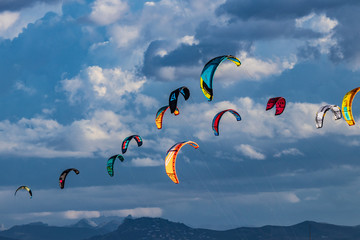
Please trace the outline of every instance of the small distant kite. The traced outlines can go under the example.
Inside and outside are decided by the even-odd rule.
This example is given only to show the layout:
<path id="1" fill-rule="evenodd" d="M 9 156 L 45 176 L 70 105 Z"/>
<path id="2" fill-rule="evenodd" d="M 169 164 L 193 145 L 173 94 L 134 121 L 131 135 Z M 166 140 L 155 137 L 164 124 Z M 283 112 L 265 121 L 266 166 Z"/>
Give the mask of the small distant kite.
<path id="1" fill-rule="evenodd" d="M 213 79 L 215 72 L 220 64 L 225 60 L 229 60 L 233 62 L 238 66 L 242 65 L 241 64 L 240 60 L 234 56 L 230 55 L 225 55 L 223 56 L 215 57 L 205 64 L 205 65 L 202 71 L 200 79 L 200 86 L 202 90 L 203 94 L 204 94 L 208 101 L 212 101 L 213 97 Z"/>
<path id="2" fill-rule="evenodd" d="M 143 142 L 142 138 L 138 135 L 132 135 L 124 139 L 124 141 L 122 143 L 122 153 L 124 154 L 127 150 L 129 143 L 132 139 L 135 139 L 138 145 L 139 148 L 143 143 Z"/>
<path id="3" fill-rule="evenodd" d="M 113 169 L 114 163 L 117 158 L 122 162 L 124 161 L 124 157 L 122 155 L 118 154 L 113 156 L 112 156 L 108 159 L 107 164 L 107 168 L 108 174 L 112 177 L 114 176 L 114 172 Z"/>
<path id="4" fill-rule="evenodd" d="M 160 129 L 162 128 L 163 117 L 165 113 L 169 107 L 170 106 L 165 106 L 163 107 L 162 107 L 157 111 L 155 121 L 157 128 Z M 175 115 L 178 115 L 179 114 L 179 110 L 177 107 L 176 110 L 174 112 Z"/>
<path id="5" fill-rule="evenodd" d="M 76 174 L 77 176 L 80 173 L 78 169 L 73 168 L 69 168 L 69 169 L 64 170 L 61 174 L 59 178 L 59 184 L 61 189 L 63 189 L 65 184 L 65 181 L 67 176 L 70 171 L 74 171 Z"/>
<path id="6" fill-rule="evenodd" d="M 274 97 L 276 98 L 271 98 L 269 99 L 267 104 L 266 111 L 272 109 L 276 104 L 276 110 L 275 115 L 279 115 L 284 111 L 286 104 L 286 100 L 282 97 Z"/>
<path id="7" fill-rule="evenodd" d="M 198 144 L 192 141 L 183 141 L 185 142 L 181 142 L 177 143 L 170 148 L 167 152 L 167 155 L 165 159 L 165 169 L 167 174 L 172 181 L 177 184 L 179 183 L 176 173 L 175 165 L 176 161 L 177 155 L 180 150 L 184 145 L 188 144 L 192 146 L 196 149 L 199 147 Z"/>
<path id="8" fill-rule="evenodd" d="M 358 87 L 348 92 L 344 97 L 342 103 L 342 113 L 344 117 L 344 118 L 350 127 L 351 126 L 355 124 L 355 122 L 352 113 L 352 103 L 355 96 L 360 90 L 360 87 Z"/>
<path id="9" fill-rule="evenodd" d="M 229 112 L 233 114 L 237 121 L 240 121 L 241 119 L 239 113 L 232 109 L 228 109 L 217 113 L 213 119 L 212 126 L 212 128 L 214 132 L 215 136 L 219 136 L 219 124 L 220 120 L 224 113 Z"/>
<path id="10" fill-rule="evenodd" d="M 32 197 L 32 193 L 31 189 L 27 186 L 21 186 L 17 188 L 14 194 L 15 197 L 17 192 L 18 191 L 23 189 L 27 191 L 28 191 L 28 192 L 30 196 L 31 199 Z"/>
<path id="11" fill-rule="evenodd" d="M 190 96 L 190 92 L 188 88 L 184 86 L 183 86 L 171 92 L 170 96 L 169 97 L 169 106 L 172 114 L 173 113 L 176 111 L 177 107 L 177 103 L 179 94 L 181 93 L 186 101 Z"/>
<path id="12" fill-rule="evenodd" d="M 334 116 L 334 120 L 338 120 L 341 119 L 341 111 L 339 107 L 335 105 L 326 105 L 321 107 L 320 108 L 316 114 L 315 120 L 317 129 L 318 128 L 322 128 L 323 124 L 323 121 L 327 111 L 330 110 L 333 112 Z"/>

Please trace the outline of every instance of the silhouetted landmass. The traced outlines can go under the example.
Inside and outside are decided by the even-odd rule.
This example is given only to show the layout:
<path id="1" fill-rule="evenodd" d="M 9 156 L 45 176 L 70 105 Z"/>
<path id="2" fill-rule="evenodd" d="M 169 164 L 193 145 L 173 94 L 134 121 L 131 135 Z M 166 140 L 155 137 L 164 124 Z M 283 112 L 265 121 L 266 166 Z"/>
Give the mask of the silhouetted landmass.
<path id="1" fill-rule="evenodd" d="M 224 231 L 220 231 L 204 229 L 197 229 L 189 227 L 181 223 L 177 223 L 159 218 L 140 218 L 138 219 L 125 219 L 124 223 L 120 225 L 116 231 L 100 236 L 96 236 L 89 239 L 90 240 L 158 240 L 166 239 L 167 240 L 231 240 L 239 239 L 244 240 L 306 240 L 310 239 L 310 230 L 311 232 L 311 240 L 360 240 L 360 227 L 340 226 L 329 224 L 306 221 L 292 226 L 274 226 L 252 227 L 243 227 Z"/>
<path id="2" fill-rule="evenodd" d="M 251 227 L 243 227 L 222 231 L 205 229 L 193 228 L 181 223 L 172 222 L 161 218 L 150 218 L 144 217 L 136 219 L 128 218 L 124 219 L 123 223 L 119 225 L 119 219 L 113 219 L 100 224 L 88 219 L 83 219 L 73 225 L 61 227 L 52 226 L 39 222 L 25 225 L 15 226 L 7 230 L 0 232 L 0 240 L 82 240 L 86 239 L 91 240 L 185 240 L 285 240 L 309 240 L 311 231 L 311 240 L 360 240 L 360 226 L 342 226 L 330 224 L 307 221 L 291 226 L 275 226 Z M 115 231 L 109 231 L 116 229 Z"/>

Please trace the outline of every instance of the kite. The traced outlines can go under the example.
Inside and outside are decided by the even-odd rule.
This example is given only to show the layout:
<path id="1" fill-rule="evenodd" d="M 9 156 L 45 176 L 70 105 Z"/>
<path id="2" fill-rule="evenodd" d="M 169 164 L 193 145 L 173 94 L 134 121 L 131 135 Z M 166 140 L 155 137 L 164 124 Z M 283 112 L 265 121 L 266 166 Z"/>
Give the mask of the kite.
<path id="1" fill-rule="evenodd" d="M 167 155 L 165 159 L 165 169 L 167 174 L 172 181 L 177 184 L 179 183 L 176 173 L 175 165 L 176 161 L 177 155 L 179 151 L 184 145 L 188 144 L 192 146 L 196 149 L 199 147 L 198 144 L 192 141 L 183 141 L 185 142 L 181 142 L 177 143 L 170 148 L 167 152 Z"/>
<path id="2" fill-rule="evenodd" d="M 230 55 L 226 55 L 224 56 L 220 56 L 212 59 L 207 63 L 205 65 L 202 71 L 200 79 L 200 86 L 205 97 L 210 101 L 213 99 L 213 89 L 212 85 L 213 79 L 215 72 L 220 64 L 225 60 L 229 60 L 233 62 L 238 66 L 242 65 L 241 64 L 240 60 L 234 56 Z"/>
<path id="3" fill-rule="evenodd" d="M 74 168 L 71 168 L 64 170 L 61 174 L 59 178 L 59 184 L 61 189 L 63 189 L 65 184 L 65 180 L 67 176 L 70 171 L 74 171 L 76 174 L 77 176 L 80 173 L 79 170 L 78 170 Z"/>
<path id="4" fill-rule="evenodd" d="M 338 120 L 341 119 L 341 111 L 339 107 L 335 105 L 326 105 L 321 107 L 320 108 L 316 114 L 315 120 L 317 129 L 318 128 L 322 128 L 323 124 L 323 121 L 327 111 L 330 110 L 333 112 L 334 116 L 334 120 Z"/>
<path id="5" fill-rule="evenodd" d="M 286 103 L 286 100 L 282 97 L 274 97 L 276 98 L 271 98 L 269 99 L 267 104 L 266 111 L 272 109 L 276 104 L 276 110 L 275 115 L 279 115 L 284 111 Z"/>
<path id="6" fill-rule="evenodd" d="M 142 138 L 138 135 L 132 135 L 124 139 L 124 141 L 122 143 L 122 153 L 124 154 L 127 150 L 129 143 L 133 138 L 135 139 L 138 145 L 139 148 L 143 143 Z"/>
<path id="7" fill-rule="evenodd" d="M 360 90 L 360 87 L 358 87 L 348 92 L 344 97 L 342 103 L 342 113 L 344 118 L 350 127 L 351 126 L 355 124 L 355 122 L 352 113 L 352 103 L 355 96 Z"/>
<path id="8" fill-rule="evenodd" d="M 178 98 L 180 92 L 182 94 L 185 100 L 187 100 L 190 96 L 190 92 L 188 88 L 184 86 L 183 86 L 171 92 L 170 96 L 169 97 L 169 106 L 172 114 L 173 113 L 176 111 Z"/>
<path id="9" fill-rule="evenodd" d="M 28 192 L 30 196 L 31 199 L 32 197 L 32 192 L 30 188 L 26 186 L 21 186 L 17 188 L 14 194 L 14 196 L 15 196 L 18 190 L 22 190 L 23 189 L 27 191 L 28 191 Z"/>
<path id="10" fill-rule="evenodd" d="M 165 106 L 163 107 L 162 107 L 157 111 L 155 121 L 157 128 L 160 129 L 162 128 L 163 117 L 165 113 L 169 107 L 170 106 Z M 177 107 L 176 110 L 174 112 L 175 115 L 178 115 L 179 114 L 179 110 Z"/>
<path id="11" fill-rule="evenodd" d="M 118 154 L 113 156 L 112 156 L 108 159 L 107 164 L 107 168 L 108 174 L 112 177 L 114 176 L 114 172 L 113 169 L 114 163 L 117 157 L 122 163 L 124 161 L 124 157 L 122 155 Z"/>
<path id="12" fill-rule="evenodd" d="M 219 136 L 219 123 L 221 118 L 225 112 L 229 112 L 233 114 L 238 122 L 239 121 L 241 120 L 240 114 L 235 111 L 236 110 L 231 109 L 227 109 L 227 110 L 222 111 L 216 114 L 214 118 L 213 117 L 212 128 L 214 132 L 215 136 Z"/>

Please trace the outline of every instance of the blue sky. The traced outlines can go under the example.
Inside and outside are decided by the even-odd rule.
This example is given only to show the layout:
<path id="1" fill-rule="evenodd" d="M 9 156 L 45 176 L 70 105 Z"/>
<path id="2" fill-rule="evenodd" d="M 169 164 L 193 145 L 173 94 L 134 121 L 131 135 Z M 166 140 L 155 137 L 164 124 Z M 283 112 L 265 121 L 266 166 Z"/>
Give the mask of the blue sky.
<path id="1" fill-rule="evenodd" d="M 350 225 L 359 224 L 360 170 L 358 151 L 360 144 L 359 124 L 349 127 L 344 120 L 335 121 L 327 114 L 323 129 L 316 129 L 314 120 L 316 111 L 324 104 L 340 105 L 346 92 L 359 86 L 360 54 L 358 25 L 360 5 L 359 1 L 281 0 L 268 1 L 231 0 L 213 1 L 163 0 L 157 1 L 91 0 L 5 0 L 0 2 L 0 165 L 0 223 L 7 227 L 17 224 L 39 221 L 60 225 L 70 224 L 82 218 L 105 216 L 141 216 L 162 217 L 194 226 L 221 229 L 237 226 L 288 225 L 308 220 Z M 213 57 L 227 54 L 236 55 L 243 63 L 238 69 L 231 61 L 223 63 L 216 73 L 214 81 L 214 100 L 208 103 L 200 89 L 199 77 L 204 64 Z M 179 100 L 180 116 L 165 114 L 162 130 L 156 128 L 154 119 L 157 110 L 168 103 L 169 92 L 181 86 L 188 86 L 191 94 L 189 101 Z M 165 153 L 174 143 L 187 140 L 198 142 L 199 150 L 184 146 L 178 156 L 177 171 L 180 183 L 176 186 L 164 172 Z M 114 178 L 109 177 L 106 171 L 106 159 L 119 152 L 123 138 L 133 134 L 141 135 L 145 143 L 139 148 L 132 141 L 122 163 L 116 161 Z M 212 117 L 218 112 L 231 107 L 240 113 L 242 120 L 237 123 L 230 114 L 222 118 L 219 137 L 215 137 L 211 128 Z M 267 99 L 278 96 L 286 97 L 287 105 L 283 114 L 275 117 L 273 111 L 265 111 Z M 69 174 L 64 191 L 58 187 L 58 175 L 65 169 L 74 167 L 80 170 L 80 175 Z M 15 190 L 20 184 L 32 187 L 34 196 L 31 200 L 23 193 L 13 196 Z M 360 104 L 356 97 L 353 106 L 355 121 L 360 118 Z"/>

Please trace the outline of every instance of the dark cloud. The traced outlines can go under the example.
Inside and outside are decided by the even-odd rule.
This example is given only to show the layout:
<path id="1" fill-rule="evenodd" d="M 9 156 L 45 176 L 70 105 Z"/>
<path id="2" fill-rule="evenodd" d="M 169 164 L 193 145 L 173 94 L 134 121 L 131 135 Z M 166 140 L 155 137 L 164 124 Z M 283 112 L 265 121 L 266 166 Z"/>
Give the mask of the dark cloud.
<path id="1" fill-rule="evenodd" d="M 1 0 L 0 3 L 0 12 L 7 11 L 18 11 L 24 8 L 33 6 L 34 5 L 38 3 L 46 3 L 50 4 L 57 3 L 61 2 L 61 0 Z"/>
<path id="2" fill-rule="evenodd" d="M 65 20 L 60 18 L 55 14 L 49 13 L 37 23 L 29 25 L 18 37 L 13 40 L 5 40 L 0 43 L 0 56 L 7 56 L 0 59 L 0 66 L 1 78 L 0 82 L 1 90 L 0 105 L 4 108 L 3 117 L 18 115 L 21 116 L 30 116 L 53 103 L 54 98 L 57 98 L 56 94 L 48 94 L 53 92 L 59 81 L 63 78 L 75 76 L 86 62 L 88 54 L 88 48 L 92 45 L 91 36 L 85 35 L 80 26 L 75 20 Z M 27 94 L 19 90 L 16 91 L 14 86 L 17 82 L 21 82 L 26 88 L 35 89 L 37 94 L 31 95 Z M 30 105 L 34 107 L 25 107 Z"/>
<path id="3" fill-rule="evenodd" d="M 227 54 L 234 55 L 242 50 L 249 52 L 254 41 L 261 40 L 270 40 L 279 38 L 302 39 L 306 40 L 319 38 L 323 35 L 308 29 L 294 28 L 294 21 L 281 21 L 259 20 L 248 22 L 237 21 L 229 23 L 225 26 L 214 26 L 207 22 L 201 23 L 196 30 L 195 39 L 199 41 L 199 45 L 188 45 L 182 44 L 164 56 L 160 56 L 157 54 L 160 50 L 168 48 L 169 42 L 163 41 L 153 41 L 149 46 L 144 55 L 144 64 L 141 72 L 147 76 L 155 77 L 160 67 L 194 66 L 205 63 L 210 59 L 216 56 L 227 55 Z M 158 75 L 156 79 L 161 79 Z"/>
<path id="4" fill-rule="evenodd" d="M 358 69 L 360 66 L 359 62 L 360 54 L 360 47 L 359 43 L 360 39 L 360 32 L 356 29 L 358 29 L 358 24 L 360 20 L 360 14 L 359 16 L 360 7 L 349 7 L 351 6 L 340 9 L 337 9 L 328 13 L 329 17 L 337 19 L 339 23 L 335 29 L 334 38 L 337 40 L 338 44 L 334 46 L 330 49 L 330 59 L 337 63 L 341 61 L 345 61 L 353 65 L 357 65 Z"/>
<path id="5" fill-rule="evenodd" d="M 306 59 L 304 60 L 311 59 L 318 59 L 321 55 L 320 51 L 318 47 L 310 46 L 311 45 L 306 45 L 299 48 L 298 47 L 298 51 L 297 56 L 301 59 Z"/>
<path id="6" fill-rule="evenodd" d="M 293 33 L 298 32 L 299 34 L 293 37 L 307 38 L 299 36 L 303 34 L 307 35 L 306 31 L 302 32 L 296 31 L 291 31 L 291 28 L 285 26 L 284 22 L 292 21 L 296 18 L 305 16 L 313 12 L 319 14 L 323 13 L 332 19 L 336 19 L 339 23 L 335 30 L 334 38 L 338 41 L 337 45 L 330 48 L 329 58 L 335 63 L 345 61 L 351 64 L 354 68 L 359 68 L 358 60 L 360 56 L 360 47 L 358 43 L 360 39 L 360 32 L 356 31 L 360 16 L 358 13 L 360 9 L 360 2 L 356 0 L 339 1 L 335 0 L 296 0 L 292 1 L 280 0 L 272 1 L 260 0 L 256 1 L 244 0 L 229 0 L 217 9 L 217 15 L 228 15 L 233 17 L 233 21 L 241 20 L 245 22 L 242 24 L 243 30 L 247 34 L 254 32 L 261 36 L 289 36 L 289 31 Z M 304 44 L 299 50 L 299 57 L 303 59 L 306 58 L 313 58 L 319 55 L 319 49 Z M 272 22 L 273 26 L 267 24 L 262 26 L 265 20 Z M 261 27 L 256 27 L 257 24 Z"/>
<path id="7" fill-rule="evenodd" d="M 360 2 L 356 0 L 346 0 L 342 1 L 334 0 L 295 0 L 291 1 L 283 0 L 277 0 L 273 1 L 261 0 L 256 1 L 248 0 L 229 0 L 219 7 L 216 13 L 220 15 L 224 14 L 228 14 L 240 19 L 244 20 L 253 19 L 289 19 L 301 17 L 306 15 L 312 12 L 325 11 L 331 9 L 337 8 L 348 5 L 359 5 Z"/>

